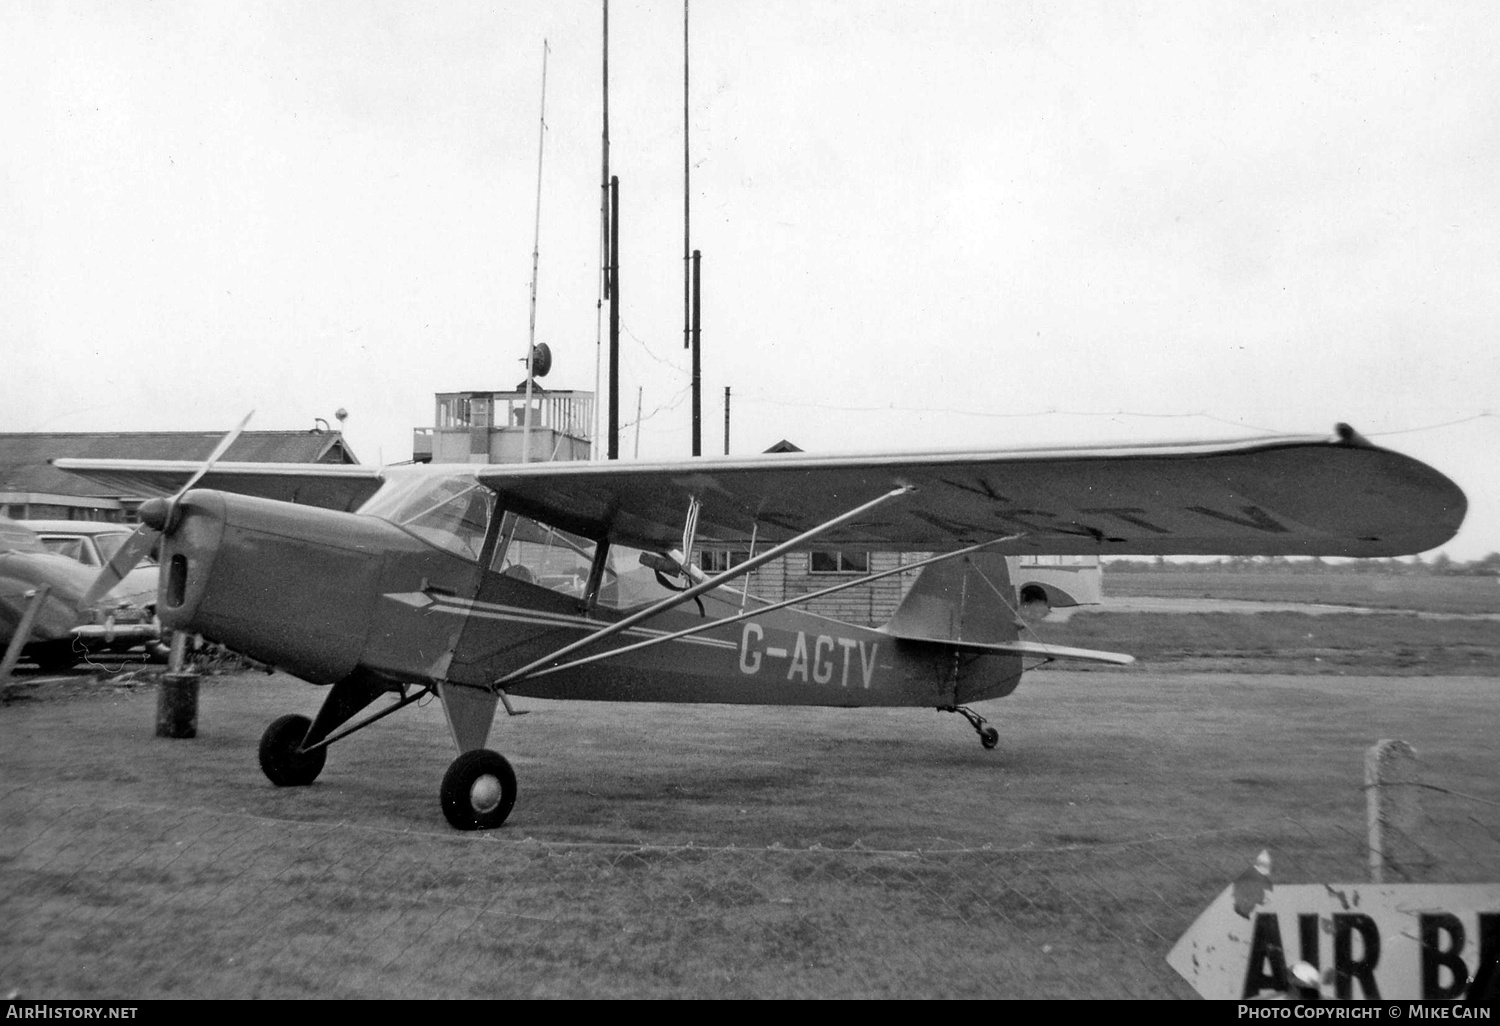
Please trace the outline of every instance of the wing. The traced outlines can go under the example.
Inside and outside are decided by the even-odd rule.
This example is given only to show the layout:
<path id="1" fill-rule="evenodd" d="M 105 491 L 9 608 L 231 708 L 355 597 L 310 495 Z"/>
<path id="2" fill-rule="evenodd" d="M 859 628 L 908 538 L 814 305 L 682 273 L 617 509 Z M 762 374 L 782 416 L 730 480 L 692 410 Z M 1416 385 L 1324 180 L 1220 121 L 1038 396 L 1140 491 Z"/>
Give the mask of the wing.
<path id="1" fill-rule="evenodd" d="M 198 482 L 202 487 L 351 512 L 364 503 L 383 484 L 383 473 L 380 467 L 344 464 L 299 464 L 218 462 Z M 172 495 L 204 466 L 201 461 L 158 461 L 148 460 L 61 458 L 51 461 L 54 466 L 115 489 L 116 493 L 149 497 Z"/>
<path id="2" fill-rule="evenodd" d="M 1005 553 L 1389 556 L 1429 550 L 1451 539 L 1464 518 L 1467 499 L 1451 480 L 1419 461 L 1373 445 L 1343 424 L 1335 437 L 1286 437 L 1229 443 L 833 457 L 794 453 L 663 463 L 565 463 L 482 466 L 472 472 L 499 493 L 503 504 L 568 531 L 661 550 L 679 541 L 691 497 L 699 500 L 698 540 L 758 548 L 794 536 L 901 485 L 916 489 L 819 538 L 818 546 L 940 552 L 1015 533 L 1019 537 L 994 549 Z"/>

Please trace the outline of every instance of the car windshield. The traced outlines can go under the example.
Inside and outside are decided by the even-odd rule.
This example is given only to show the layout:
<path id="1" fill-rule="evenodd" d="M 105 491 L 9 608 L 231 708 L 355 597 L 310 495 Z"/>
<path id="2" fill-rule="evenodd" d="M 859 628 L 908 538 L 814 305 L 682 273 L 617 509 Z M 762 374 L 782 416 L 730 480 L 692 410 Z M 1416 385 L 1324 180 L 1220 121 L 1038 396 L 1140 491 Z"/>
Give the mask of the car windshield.
<path id="1" fill-rule="evenodd" d="M 42 543 L 49 552 L 83 562 L 84 557 L 83 548 L 83 542 L 81 538 L 60 538 L 51 537 L 42 539 Z"/>
<path id="2" fill-rule="evenodd" d="M 131 536 L 131 532 L 122 531 L 100 534 L 95 536 L 95 543 L 98 549 L 100 556 L 106 563 L 113 559 L 116 554 Z M 146 566 L 156 566 L 156 560 L 152 555 L 148 554 L 140 560 L 139 565 Z"/>

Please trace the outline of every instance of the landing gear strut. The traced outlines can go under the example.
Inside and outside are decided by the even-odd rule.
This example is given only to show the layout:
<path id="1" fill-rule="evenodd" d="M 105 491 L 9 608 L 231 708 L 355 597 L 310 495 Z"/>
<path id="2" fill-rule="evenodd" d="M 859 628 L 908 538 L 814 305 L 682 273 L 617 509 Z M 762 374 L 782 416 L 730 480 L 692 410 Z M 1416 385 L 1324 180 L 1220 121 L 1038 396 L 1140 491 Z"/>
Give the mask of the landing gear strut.
<path id="1" fill-rule="evenodd" d="M 948 707 L 939 707 L 939 711 L 946 711 L 960 714 L 966 718 L 976 731 L 984 748 L 990 750 L 997 747 L 999 739 L 998 729 L 987 724 L 986 718 L 963 706 L 950 706 Z"/>

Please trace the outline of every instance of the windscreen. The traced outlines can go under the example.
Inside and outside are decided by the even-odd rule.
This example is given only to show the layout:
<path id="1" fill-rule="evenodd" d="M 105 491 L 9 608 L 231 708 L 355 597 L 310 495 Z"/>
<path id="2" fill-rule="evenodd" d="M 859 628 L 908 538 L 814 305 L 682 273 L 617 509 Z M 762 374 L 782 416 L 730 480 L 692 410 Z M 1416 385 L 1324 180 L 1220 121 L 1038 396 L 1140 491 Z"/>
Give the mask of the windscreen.
<path id="1" fill-rule="evenodd" d="M 481 557 L 486 532 L 495 510 L 495 495 L 490 489 L 479 484 L 473 477 L 457 476 L 444 478 L 414 477 L 405 481 L 392 481 L 361 509 L 362 514 L 378 517 L 406 530 L 427 542 L 464 558 L 477 560 Z"/>

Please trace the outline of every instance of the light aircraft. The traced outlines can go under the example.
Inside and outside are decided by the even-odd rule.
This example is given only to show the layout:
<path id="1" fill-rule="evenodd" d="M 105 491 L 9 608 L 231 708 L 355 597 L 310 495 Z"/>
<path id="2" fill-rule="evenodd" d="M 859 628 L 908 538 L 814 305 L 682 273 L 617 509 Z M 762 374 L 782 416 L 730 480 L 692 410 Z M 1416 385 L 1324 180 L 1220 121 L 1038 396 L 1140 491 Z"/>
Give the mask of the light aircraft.
<path id="1" fill-rule="evenodd" d="M 152 642 L 160 635 L 150 608 L 136 597 L 110 588 L 90 596 L 90 586 L 98 581 L 100 573 L 69 557 L 49 551 L 37 534 L 23 523 L 0 516 L 0 654 L 0 666 L 6 671 L 22 655 L 46 669 L 64 669 L 93 652 Z M 12 642 L 20 642 L 13 653 Z"/>
<path id="2" fill-rule="evenodd" d="M 1012 693 L 1027 668 L 1058 657 L 1128 662 L 1131 657 L 1022 641 L 1005 554 L 1250 554 L 1384 557 L 1428 550 L 1452 538 L 1467 511 L 1463 492 L 1434 468 L 1372 444 L 1342 424 L 1334 434 L 1192 444 L 842 456 L 794 453 L 683 461 L 367 466 L 223 464 L 210 468 L 145 461 L 56 460 L 58 467 L 154 497 L 141 507 L 141 552 L 163 534 L 159 616 L 170 628 L 197 633 L 330 690 L 315 718 L 287 715 L 270 724 L 259 745 L 260 766 L 278 786 L 307 785 L 319 775 L 331 744 L 426 695 L 439 697 L 459 752 L 440 785 L 441 807 L 457 829 L 497 828 L 512 810 L 517 780 L 507 760 L 485 747 L 498 705 L 513 713 L 512 698 L 836 706 L 919 706 L 962 713 L 991 748 L 999 734 L 967 705 Z M 877 629 L 840 623 L 795 607 L 806 598 L 764 604 L 730 585 L 770 559 L 813 546 L 924 553 L 901 569 L 921 571 L 890 621 Z M 693 552 L 710 543 L 750 550 L 750 559 L 711 578 L 694 569 Z M 355 721 L 374 701 L 389 693 L 393 701 Z"/>

